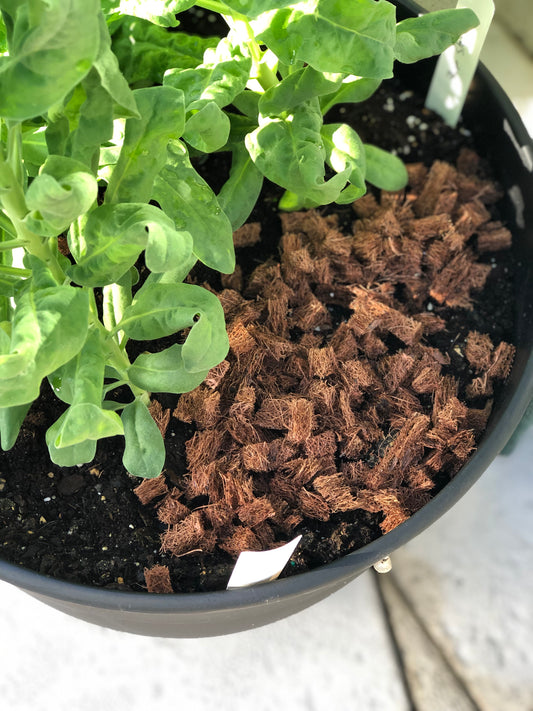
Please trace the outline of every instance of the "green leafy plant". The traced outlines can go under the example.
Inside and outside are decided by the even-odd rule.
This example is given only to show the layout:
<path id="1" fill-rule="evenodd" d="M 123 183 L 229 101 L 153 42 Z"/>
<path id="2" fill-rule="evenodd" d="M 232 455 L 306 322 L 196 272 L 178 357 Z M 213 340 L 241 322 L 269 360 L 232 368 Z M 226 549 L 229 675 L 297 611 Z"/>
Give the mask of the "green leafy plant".
<path id="1" fill-rule="evenodd" d="M 391 191 L 403 186 L 407 176 L 401 161 L 377 147 L 363 144 L 353 127 L 323 122 L 325 114 L 338 103 L 363 101 L 392 73 L 394 61 L 413 62 L 441 51 L 478 22 L 471 11 L 444 11 L 396 23 L 395 7 L 385 0 L 309 0 L 298 4 L 279 0 L 205 0 L 197 6 L 222 16 L 230 27 L 226 38 L 202 38 L 166 29 L 177 25 L 176 14 L 194 6 L 189 0 L 0 0 L 0 233 L 0 435 L 3 449 L 12 447 L 29 408 L 45 384 L 67 405 L 45 436 L 52 461 L 66 467 L 92 461 L 99 438 L 124 435 L 124 465 L 134 476 L 157 476 L 165 463 L 164 443 L 148 409 L 151 392 L 183 393 L 196 387 L 227 354 L 228 344 L 221 304 L 209 290 L 183 281 L 197 261 L 227 274 L 234 270 L 232 231 L 244 223 L 257 200 L 265 176 L 286 190 L 279 205 L 283 210 L 354 201 L 365 193 L 367 181 Z M 231 153 L 231 174 L 217 196 L 195 169 L 193 157 L 218 151 Z M 146 350 L 130 361 L 132 341 L 153 342 L 177 333 L 174 345 Z"/>

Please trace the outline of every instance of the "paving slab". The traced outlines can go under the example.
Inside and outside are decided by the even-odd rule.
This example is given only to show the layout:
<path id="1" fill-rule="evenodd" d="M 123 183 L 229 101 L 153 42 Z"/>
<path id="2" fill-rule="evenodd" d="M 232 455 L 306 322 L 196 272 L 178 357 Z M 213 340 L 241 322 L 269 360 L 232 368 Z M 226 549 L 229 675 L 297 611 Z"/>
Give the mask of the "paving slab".
<path id="1" fill-rule="evenodd" d="M 533 439 L 531 435 L 522 438 L 510 456 L 497 458 L 478 482 L 453 509 L 431 527 L 392 556 L 394 578 L 454 671 L 462 679 L 479 708 L 485 711 L 533 711 L 533 514 Z"/>
<path id="2" fill-rule="evenodd" d="M 157 707 L 225 711 L 273 711 L 323 711 L 327 709 L 358 709 L 362 711 L 410 711 L 410 704 L 406 696 L 372 575 L 367 572 L 330 598 L 299 614 L 266 627 L 225 637 L 195 640 L 179 640 L 146 638 L 103 629 L 63 615 L 4 583 L 0 584 L 0 625 L 3 655 L 0 667 L 0 707 L 10 711 L 32 711 L 52 708 L 56 711 L 143 711 Z"/>
<path id="3" fill-rule="evenodd" d="M 410 694 L 417 711 L 479 711 L 461 678 L 457 676 L 438 646 L 431 638 L 423 621 L 418 618 L 409 601 L 397 586 L 394 574 L 378 576 L 378 584 L 382 593 L 401 660 Z"/>

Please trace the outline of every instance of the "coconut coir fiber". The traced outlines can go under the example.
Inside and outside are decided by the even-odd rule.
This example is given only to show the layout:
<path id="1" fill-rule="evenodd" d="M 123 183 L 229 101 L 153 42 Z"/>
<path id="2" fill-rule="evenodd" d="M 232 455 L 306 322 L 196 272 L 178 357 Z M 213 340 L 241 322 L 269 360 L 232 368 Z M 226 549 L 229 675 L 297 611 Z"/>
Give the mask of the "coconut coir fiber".
<path id="1" fill-rule="evenodd" d="M 152 414 L 167 439 L 168 453 L 165 474 L 136 486 L 137 502 L 112 441 L 100 450 L 97 464 L 66 471 L 48 464 L 42 475 L 20 470 L 21 451 L 33 453 L 41 447 L 51 405 L 47 395 L 31 412 L 16 449 L 2 455 L 0 517 L 3 555 L 45 573 L 100 585 L 167 592 L 224 588 L 235 558 L 241 551 L 271 548 L 302 532 L 303 539 L 289 572 L 307 569 L 331 560 L 391 530 L 426 503 L 455 474 L 469 456 L 489 417 L 494 390 L 509 372 L 515 348 L 478 328 L 472 300 L 491 275 L 490 252 L 510 247 L 510 232 L 490 214 L 500 194 L 493 182 L 476 177 L 478 158 L 471 150 L 462 151 L 456 167 L 438 161 L 429 169 L 418 163 L 409 167 L 410 183 L 407 191 L 368 196 L 354 204 L 351 221 L 315 211 L 284 215 L 279 254 L 246 273 L 241 269 L 224 279 L 219 295 L 227 317 L 231 348 L 226 360 L 210 372 L 205 384 L 174 402 L 161 396 L 153 402 Z M 253 246 L 260 239 L 261 225 L 248 224 L 236 233 L 237 249 Z"/>
<path id="2" fill-rule="evenodd" d="M 379 515 L 380 531 L 388 532 L 426 503 L 443 477 L 453 477 L 475 447 L 476 436 L 484 429 L 491 410 L 493 383 L 508 376 L 515 348 L 504 341 L 494 345 L 489 336 L 470 330 L 463 342 L 454 344 L 467 364 L 468 377 L 462 381 L 452 374 L 450 353 L 433 345 L 447 330 L 445 315 L 447 308 L 471 309 L 473 292 L 482 289 L 492 266 L 478 262 L 477 254 L 509 247 L 512 235 L 501 223 L 492 221 L 488 206 L 500 196 L 494 184 L 474 177 L 478 158 L 470 151 L 462 151 L 457 168 L 436 161 L 429 172 L 421 163 L 409 166 L 410 188 L 397 194 L 382 194 L 379 203 L 371 194 L 354 204 L 355 218 L 350 235 L 339 231 L 336 215 L 324 216 L 315 211 L 283 215 L 279 262 L 269 259 L 244 280 L 240 270 L 223 280 L 226 287 L 218 294 L 226 313 L 231 349 L 226 361 L 212 370 L 205 384 L 182 397 L 171 415 L 196 427 L 186 446 L 188 470 L 178 485 L 167 489 L 162 479 L 143 483 L 136 491 L 144 504 L 155 499 L 158 518 L 168 527 L 162 536 L 162 550 L 180 556 L 194 549 L 213 551 L 218 548 L 235 557 L 243 550 L 263 550 L 295 535 L 306 521 L 328 522 L 336 515 L 359 510 Z M 236 233 L 236 246 L 248 246 L 260 240 L 260 224 L 247 224 Z M 200 497 L 206 503 L 190 507 Z"/>

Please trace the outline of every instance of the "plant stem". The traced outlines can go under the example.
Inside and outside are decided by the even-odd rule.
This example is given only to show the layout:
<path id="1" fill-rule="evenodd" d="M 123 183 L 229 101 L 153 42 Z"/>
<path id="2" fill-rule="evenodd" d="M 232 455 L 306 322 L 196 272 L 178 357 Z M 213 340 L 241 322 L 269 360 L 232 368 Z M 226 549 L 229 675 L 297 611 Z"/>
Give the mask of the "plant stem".
<path id="1" fill-rule="evenodd" d="M 0 274 L 18 277 L 30 277 L 32 274 L 31 270 L 26 269 L 22 268 L 9 266 L 0 264 Z"/>
<path id="2" fill-rule="evenodd" d="M 25 240 L 17 239 L 13 239 L 9 240 L 0 242 L 0 252 L 10 251 L 15 248 L 20 247 L 24 247 L 26 244 Z"/>
<path id="3" fill-rule="evenodd" d="M 24 168 L 22 156 L 22 137 L 21 124 L 18 122 L 10 126 L 7 122 L 8 129 L 7 152 L 7 160 L 12 170 L 16 180 L 19 185 L 24 185 Z"/>
<path id="4" fill-rule="evenodd" d="M 4 213 L 0 209 L 0 230 L 2 230 L 9 235 L 16 238 L 16 231 L 14 227 L 11 222 Z"/>
<path id="5" fill-rule="evenodd" d="M 65 282 L 66 277 L 46 239 L 39 236 L 30 231 L 23 222 L 24 218 L 28 211 L 25 201 L 21 172 L 22 168 L 17 165 L 20 160 L 19 143 L 19 135 L 20 125 L 8 127 L 8 155 L 6 159 L 0 154 L 0 201 L 6 216 L 8 217 L 16 232 L 17 238 L 22 241 L 26 250 L 46 263 L 55 278 L 60 284 Z"/>
<path id="6" fill-rule="evenodd" d="M 114 337 L 114 332 L 107 329 L 101 322 L 99 317 L 93 288 L 85 287 L 89 293 L 90 315 L 91 322 L 101 333 L 103 341 L 108 350 L 108 356 L 105 361 L 118 373 L 120 380 L 104 390 L 107 392 L 115 387 L 125 384 L 129 387 L 135 398 L 139 398 L 147 405 L 150 400 L 150 394 L 146 391 L 132 384 L 129 379 L 127 372 L 131 364 L 127 352 L 121 346 Z"/>

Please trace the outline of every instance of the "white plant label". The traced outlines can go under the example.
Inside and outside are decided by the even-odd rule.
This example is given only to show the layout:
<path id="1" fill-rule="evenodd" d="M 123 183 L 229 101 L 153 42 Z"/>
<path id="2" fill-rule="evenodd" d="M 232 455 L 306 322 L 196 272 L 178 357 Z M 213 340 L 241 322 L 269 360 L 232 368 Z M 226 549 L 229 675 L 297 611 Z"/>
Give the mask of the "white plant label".
<path id="1" fill-rule="evenodd" d="M 301 539 L 301 535 L 283 546 L 271 550 L 259 552 L 255 551 L 245 551 L 240 554 L 228 583 L 227 589 L 231 589 L 247 587 L 252 585 L 274 580 L 278 577 L 289 560 Z"/>
<path id="2" fill-rule="evenodd" d="M 471 8 L 479 18 L 479 26 L 465 33 L 456 44 L 444 51 L 438 60 L 426 100 L 426 107 L 435 111 L 452 127 L 456 126 L 464 105 L 467 93 L 479 61 L 479 57 L 494 14 L 494 0 L 458 0 L 457 8 Z"/>

